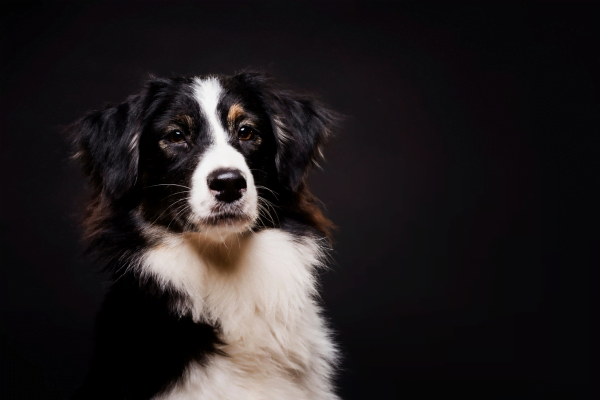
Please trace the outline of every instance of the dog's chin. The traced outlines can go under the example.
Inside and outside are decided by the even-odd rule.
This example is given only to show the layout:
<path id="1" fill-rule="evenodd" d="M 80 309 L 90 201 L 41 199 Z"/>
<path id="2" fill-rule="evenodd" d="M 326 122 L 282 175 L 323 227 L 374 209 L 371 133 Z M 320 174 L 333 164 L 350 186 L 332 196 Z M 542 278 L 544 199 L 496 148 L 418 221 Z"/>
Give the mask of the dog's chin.
<path id="1" fill-rule="evenodd" d="M 196 224 L 200 233 L 200 236 L 214 242 L 223 242 L 230 238 L 230 237 L 248 232 L 252 226 L 256 218 L 253 216 L 246 213 L 238 212 L 228 212 L 226 213 L 214 213 L 203 218 L 199 218 Z"/>

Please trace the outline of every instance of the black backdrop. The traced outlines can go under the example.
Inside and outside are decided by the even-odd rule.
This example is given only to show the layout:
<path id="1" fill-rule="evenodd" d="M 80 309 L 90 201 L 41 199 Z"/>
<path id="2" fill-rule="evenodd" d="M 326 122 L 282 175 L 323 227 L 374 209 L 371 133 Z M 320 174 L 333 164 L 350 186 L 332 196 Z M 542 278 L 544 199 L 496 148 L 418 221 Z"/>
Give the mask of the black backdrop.
<path id="1" fill-rule="evenodd" d="M 3 2 L 1 18 L 1 139 L 0 398 L 60 398 L 69 395 L 82 380 L 90 360 L 93 319 L 107 282 L 82 259 L 77 220 L 85 194 L 83 177 L 70 162 L 60 127 L 108 101 L 119 101 L 138 89 L 146 75 L 232 73 L 246 67 L 261 68 L 293 88 L 314 93 L 347 118 L 327 152 L 323 171 L 312 173 L 311 185 L 337 226 L 333 269 L 322 276 L 322 297 L 344 357 L 338 385 L 343 398 L 511 398 L 584 397 L 587 392 L 585 301 L 586 282 L 567 278 L 575 266 L 589 264 L 591 241 L 574 240 L 573 214 L 588 200 L 584 195 L 573 201 L 564 194 L 582 186 L 587 169 L 581 162 L 597 145 L 599 103 L 592 81 L 598 71 L 596 21 L 590 5 L 543 3 L 446 4 L 396 5 L 373 2 L 181 2 Z M 560 295 L 569 293 L 569 304 Z"/>

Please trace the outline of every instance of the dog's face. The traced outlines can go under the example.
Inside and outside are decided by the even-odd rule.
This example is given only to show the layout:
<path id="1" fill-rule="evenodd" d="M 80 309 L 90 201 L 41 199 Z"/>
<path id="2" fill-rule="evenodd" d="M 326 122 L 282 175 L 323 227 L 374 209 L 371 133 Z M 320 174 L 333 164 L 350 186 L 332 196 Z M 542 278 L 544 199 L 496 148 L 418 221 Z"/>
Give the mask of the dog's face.
<path id="1" fill-rule="evenodd" d="M 247 231 L 270 215 L 268 208 L 282 206 L 294 199 L 294 194 L 301 186 L 307 168 L 316 158 L 328 134 L 331 114 L 313 101 L 280 91 L 259 74 L 245 73 L 229 77 L 155 79 L 149 82 L 141 92 L 120 105 L 90 114 L 73 125 L 72 130 L 80 159 L 98 195 L 112 206 L 134 212 L 148 224 L 158 225 L 175 232 L 202 232 L 214 240 L 223 240 L 226 236 Z"/>

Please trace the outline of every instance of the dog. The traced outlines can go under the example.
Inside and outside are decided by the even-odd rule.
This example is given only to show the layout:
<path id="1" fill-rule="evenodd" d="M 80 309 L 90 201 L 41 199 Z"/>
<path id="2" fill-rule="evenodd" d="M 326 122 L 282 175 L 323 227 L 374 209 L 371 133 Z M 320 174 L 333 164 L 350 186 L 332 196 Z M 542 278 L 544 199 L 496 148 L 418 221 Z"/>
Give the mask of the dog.
<path id="1" fill-rule="evenodd" d="M 327 263 L 332 224 L 323 214 L 316 198 L 310 193 L 305 180 L 310 167 L 318 162 L 338 116 L 315 100 L 283 89 L 260 72 L 244 72 L 229 76 L 150 78 L 139 92 L 122 103 L 86 115 L 68 128 L 74 147 L 74 157 L 81 165 L 90 185 L 91 198 L 83 219 L 90 257 L 110 275 L 110 286 L 96 319 L 96 345 L 91 369 L 75 399 L 262 399 L 267 400 L 338 399 L 332 381 L 339 354 L 321 313 L 317 295 L 317 274 Z"/>

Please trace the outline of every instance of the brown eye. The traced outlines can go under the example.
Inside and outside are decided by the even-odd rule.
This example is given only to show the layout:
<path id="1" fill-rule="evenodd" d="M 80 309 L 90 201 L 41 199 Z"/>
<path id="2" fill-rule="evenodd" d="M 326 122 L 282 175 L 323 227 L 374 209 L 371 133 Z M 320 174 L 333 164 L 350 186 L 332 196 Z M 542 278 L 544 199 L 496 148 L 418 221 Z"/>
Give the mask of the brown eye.
<path id="1" fill-rule="evenodd" d="M 185 140 L 185 138 L 183 134 L 179 131 L 171 131 L 169 135 L 169 140 L 173 143 L 180 144 L 178 143 L 183 143 Z"/>
<path id="2" fill-rule="evenodd" d="M 253 128 L 246 126 L 240 128 L 238 132 L 238 136 L 240 140 L 246 141 L 254 139 L 256 132 Z"/>

